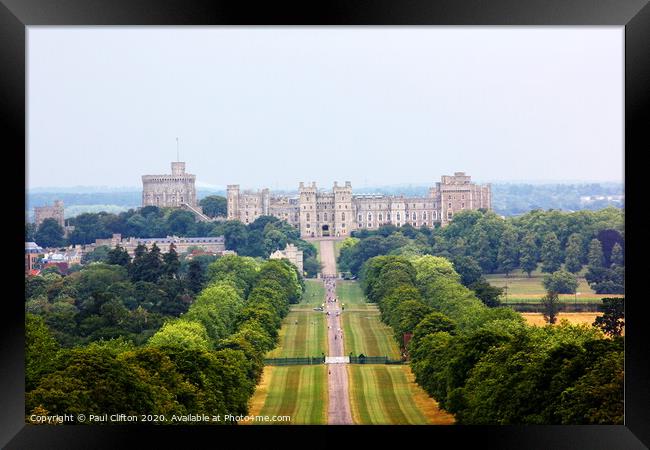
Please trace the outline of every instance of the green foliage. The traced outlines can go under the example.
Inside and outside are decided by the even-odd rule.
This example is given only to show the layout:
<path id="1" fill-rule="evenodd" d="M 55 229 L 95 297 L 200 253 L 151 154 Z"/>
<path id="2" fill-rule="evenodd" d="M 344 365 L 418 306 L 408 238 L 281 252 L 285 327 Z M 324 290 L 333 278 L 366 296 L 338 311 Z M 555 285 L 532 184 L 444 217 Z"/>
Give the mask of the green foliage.
<path id="1" fill-rule="evenodd" d="M 504 292 L 504 288 L 501 288 L 493 286 L 483 278 L 482 278 L 469 286 L 469 289 L 471 289 L 479 300 L 484 304 L 489 307 L 496 307 L 500 305 L 500 298 Z"/>
<path id="2" fill-rule="evenodd" d="M 252 258 L 233 255 L 226 255 L 218 259 L 209 265 L 207 275 L 208 283 L 213 283 L 221 281 L 230 281 L 240 289 L 242 296 L 246 297 L 250 291 L 258 276 L 259 268 L 258 263 Z"/>
<path id="3" fill-rule="evenodd" d="M 95 248 L 92 252 L 86 253 L 82 256 L 81 263 L 83 264 L 87 264 L 95 262 L 109 263 L 110 265 L 109 259 L 110 247 L 102 245 Z"/>
<path id="4" fill-rule="evenodd" d="M 594 238 L 590 241 L 588 255 L 588 265 L 592 268 L 600 268 L 604 267 L 605 263 L 602 245 L 599 240 Z"/>
<path id="5" fill-rule="evenodd" d="M 162 328 L 149 339 L 148 345 L 155 347 L 177 347 L 185 349 L 206 350 L 210 349 L 210 340 L 207 332 L 205 328 L 200 322 L 182 319 L 166 322 Z"/>
<path id="6" fill-rule="evenodd" d="M 529 233 L 523 238 L 520 256 L 520 265 L 523 271 L 527 273 L 530 278 L 532 272 L 536 269 L 538 265 L 539 255 L 539 251 L 536 243 L 533 234 Z"/>
<path id="7" fill-rule="evenodd" d="M 59 350 L 59 346 L 51 334 L 42 317 L 27 313 L 25 316 L 25 379 L 26 391 L 32 390 L 43 376 L 53 370 L 54 357 Z"/>
<path id="8" fill-rule="evenodd" d="M 543 307 L 543 313 L 544 319 L 550 324 L 555 324 L 559 310 L 559 300 L 558 293 L 550 291 L 541 299 L 541 303 Z"/>
<path id="9" fill-rule="evenodd" d="M 59 247 L 64 246 L 66 242 L 64 238 L 64 230 L 55 219 L 48 218 L 43 220 L 38 229 L 34 234 L 33 239 L 42 247 Z"/>
<path id="10" fill-rule="evenodd" d="M 216 195 L 211 195 L 206 197 L 205 197 L 199 201 L 199 205 L 200 205 L 204 214 L 211 218 L 216 217 L 226 217 L 227 213 L 227 200 L 225 197 Z"/>
<path id="11" fill-rule="evenodd" d="M 602 298 L 604 314 L 601 316 L 597 316 L 593 325 L 601 329 L 606 334 L 613 336 L 620 336 L 624 326 L 624 298 Z"/>
<path id="12" fill-rule="evenodd" d="M 545 289 L 550 292 L 554 292 L 560 294 L 575 294 L 579 283 L 576 276 L 567 271 L 563 270 L 559 270 L 551 274 L 545 275 L 542 283 Z"/>
<path id="13" fill-rule="evenodd" d="M 566 255 L 565 260 L 565 264 L 566 270 L 574 274 L 578 272 L 582 269 L 583 251 L 583 246 L 582 239 L 580 235 L 574 232 L 569 238 L 566 248 L 565 253 Z"/>
<path id="14" fill-rule="evenodd" d="M 554 232 L 550 232 L 544 236 L 541 249 L 542 271 L 548 273 L 555 272 L 560 269 L 562 262 L 562 256 L 560 250 L 560 242 Z"/>

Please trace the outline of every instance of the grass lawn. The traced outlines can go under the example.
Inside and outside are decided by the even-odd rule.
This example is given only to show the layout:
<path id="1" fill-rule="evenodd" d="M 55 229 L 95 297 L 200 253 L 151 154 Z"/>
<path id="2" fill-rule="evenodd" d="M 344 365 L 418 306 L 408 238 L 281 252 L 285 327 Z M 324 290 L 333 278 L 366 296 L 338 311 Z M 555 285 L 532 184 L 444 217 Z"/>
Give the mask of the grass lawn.
<path id="1" fill-rule="evenodd" d="M 316 258 L 320 260 L 320 241 L 308 241 L 315 247 L 317 251 Z"/>
<path id="2" fill-rule="evenodd" d="M 357 311 L 346 311 L 342 315 L 344 338 L 344 349 L 346 356 L 351 352 L 356 355 L 362 353 L 367 356 L 387 356 L 391 359 L 399 359 L 400 355 L 398 345 L 393 336 L 392 329 L 383 323 L 380 318 L 380 314 L 378 310 Z"/>
<path id="3" fill-rule="evenodd" d="M 319 356 L 323 353 L 327 354 L 328 349 L 326 333 L 327 327 L 324 313 L 310 310 L 304 311 L 293 310 L 284 318 L 279 334 L 279 345 L 267 354 L 267 358 L 298 357 Z"/>
<path id="4" fill-rule="evenodd" d="M 502 298 L 502 302 L 535 302 L 545 296 L 546 292 L 542 283 L 545 274 L 538 271 L 534 272 L 531 278 L 517 270 L 508 277 L 503 274 L 489 274 L 484 276 L 493 286 L 502 287 L 507 286 L 507 298 Z M 586 281 L 583 277 L 578 277 L 579 285 L 577 289 L 577 295 L 571 294 L 562 294 L 559 296 L 561 301 L 570 302 L 598 302 L 605 297 L 622 297 L 622 295 L 610 294 L 597 294 L 591 289 Z"/>
<path id="5" fill-rule="evenodd" d="M 334 242 L 334 249 L 335 257 L 338 261 L 338 258 L 340 254 L 341 248 L 343 241 L 344 240 L 338 240 Z"/>
<path id="6" fill-rule="evenodd" d="M 326 367 L 322 365 L 313 365 L 311 366 L 277 366 L 270 369 L 265 367 L 265 377 L 268 370 L 268 384 L 260 384 L 251 402 L 252 405 L 263 403 L 259 410 L 252 408 L 248 414 L 256 414 L 265 416 L 286 415 L 291 417 L 290 422 L 255 422 L 255 424 L 327 424 L 327 390 Z"/>
<path id="7" fill-rule="evenodd" d="M 416 396 L 418 388 L 409 376 L 411 369 L 407 366 L 375 365 L 348 365 L 348 372 L 350 379 L 350 397 L 352 417 L 355 424 L 430 424 L 434 423 L 443 424 L 453 423 L 453 417 L 437 409 L 437 404 L 429 398 L 426 406 L 427 399 L 423 399 L 421 395 L 426 393 L 421 392 Z"/>
<path id="8" fill-rule="evenodd" d="M 325 296 L 325 291 L 323 283 L 321 280 L 315 280 L 305 279 L 305 290 L 301 299 L 299 305 L 313 305 L 317 306 L 323 304 Z"/>
<path id="9" fill-rule="evenodd" d="M 340 300 L 345 306 L 356 307 L 359 305 L 366 305 L 365 297 L 361 288 L 357 281 L 341 280 L 337 280 L 336 285 L 336 293 Z"/>
<path id="10" fill-rule="evenodd" d="M 376 305 L 365 303 L 365 298 L 357 281 L 337 281 L 337 295 L 339 299 L 346 307 L 342 314 L 342 319 L 344 334 L 344 350 L 346 355 L 351 352 L 356 355 L 362 353 L 368 356 L 387 356 L 392 359 L 399 359 L 400 355 L 398 346 L 393 336 L 392 329 L 380 321 L 380 314 Z"/>

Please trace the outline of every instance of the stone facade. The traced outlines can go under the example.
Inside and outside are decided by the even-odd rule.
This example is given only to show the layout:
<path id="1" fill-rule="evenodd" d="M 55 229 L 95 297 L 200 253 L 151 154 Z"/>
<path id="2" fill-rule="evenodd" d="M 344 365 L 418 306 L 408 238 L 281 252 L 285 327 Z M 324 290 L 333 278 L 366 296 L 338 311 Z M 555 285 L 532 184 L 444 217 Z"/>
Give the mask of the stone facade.
<path id="1" fill-rule="evenodd" d="M 46 219 L 51 218 L 56 220 L 59 225 L 63 228 L 65 228 L 64 217 L 64 205 L 63 201 L 55 200 L 53 206 L 48 206 L 34 207 L 34 221 L 37 228 L 40 227 L 41 223 Z"/>
<path id="2" fill-rule="evenodd" d="M 462 172 L 457 172 L 452 176 L 443 176 L 425 197 L 388 196 L 382 195 L 354 195 L 349 181 L 342 186 L 335 182 L 331 192 L 319 191 L 314 182 L 310 184 L 300 183 L 297 197 L 271 197 L 268 189 L 255 192 L 246 191 L 242 193 L 238 185 L 229 185 L 227 192 L 228 220 L 237 220 L 249 224 L 262 215 L 271 215 L 286 221 L 300 230 L 302 237 L 343 237 L 358 229 L 374 229 L 385 224 L 433 227 L 437 224 L 444 226 L 450 222 L 455 212 L 482 208 L 491 210 L 491 188 L 489 184 L 479 185 L 471 182 L 471 177 Z"/>
<path id="3" fill-rule="evenodd" d="M 303 273 L 303 252 L 293 245 L 289 243 L 284 250 L 277 250 L 270 255 L 269 259 L 286 259 L 297 267 L 300 273 Z"/>
<path id="4" fill-rule="evenodd" d="M 159 175 L 143 175 L 142 178 L 143 185 L 142 206 L 174 207 L 179 208 L 188 205 L 193 208 L 197 209 L 198 207 L 195 183 L 196 175 L 185 173 L 185 162 L 171 162 L 171 174 Z"/>

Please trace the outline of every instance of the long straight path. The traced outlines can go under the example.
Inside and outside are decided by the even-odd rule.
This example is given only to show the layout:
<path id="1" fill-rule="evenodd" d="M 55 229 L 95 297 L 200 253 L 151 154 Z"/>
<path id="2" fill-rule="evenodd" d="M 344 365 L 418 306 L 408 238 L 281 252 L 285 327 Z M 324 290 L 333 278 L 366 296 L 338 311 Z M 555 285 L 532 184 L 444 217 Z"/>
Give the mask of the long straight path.
<path id="1" fill-rule="evenodd" d="M 325 298 L 328 329 L 328 335 L 329 357 L 344 357 L 343 334 L 340 316 L 340 303 L 336 301 L 336 265 L 332 240 L 322 240 L 320 244 L 320 254 L 322 266 L 322 272 L 325 288 Z M 347 364 L 343 363 L 328 364 L 328 390 L 329 394 L 328 413 L 328 424 L 353 424 L 349 396 Z"/>

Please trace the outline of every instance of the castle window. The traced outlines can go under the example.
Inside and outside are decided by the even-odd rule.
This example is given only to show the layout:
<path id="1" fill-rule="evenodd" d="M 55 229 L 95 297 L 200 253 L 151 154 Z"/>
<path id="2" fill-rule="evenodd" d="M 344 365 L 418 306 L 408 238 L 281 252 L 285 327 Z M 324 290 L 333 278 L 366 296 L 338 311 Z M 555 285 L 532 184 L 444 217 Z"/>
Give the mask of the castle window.
<path id="1" fill-rule="evenodd" d="M 324 213 L 324 221 L 327 221 L 328 219 L 327 213 Z"/>
<path id="2" fill-rule="evenodd" d="M 452 207 L 452 203 L 450 203 L 452 202 L 448 203 L 448 207 L 451 208 Z"/>
<path id="3" fill-rule="evenodd" d="M 464 201 L 461 205 L 461 208 L 464 209 L 465 208 L 465 204 Z"/>
<path id="4" fill-rule="evenodd" d="M 425 210 L 422 215 L 423 220 L 427 221 L 425 220 L 427 220 L 427 213 Z M 426 222 L 425 223 L 426 226 Z"/>
<path id="5" fill-rule="evenodd" d="M 450 220 L 451 220 L 451 219 L 453 215 L 453 214 L 450 210 L 447 214 L 447 219 Z"/>
<path id="6" fill-rule="evenodd" d="M 398 211 L 397 216 L 398 225 L 399 227 L 399 222 L 401 219 L 401 215 Z"/>
<path id="7" fill-rule="evenodd" d="M 317 214 L 316 219 L 318 221 L 320 221 L 320 214 Z"/>
<path id="8" fill-rule="evenodd" d="M 358 221 L 361 222 L 362 220 L 362 216 L 360 213 L 358 216 Z"/>
<path id="9" fill-rule="evenodd" d="M 415 220 L 417 219 L 417 215 L 416 212 L 413 212 L 412 215 L 412 220 L 416 221 Z"/>
<path id="10" fill-rule="evenodd" d="M 307 213 L 306 215 L 306 219 L 309 223 L 310 219 L 310 213 Z"/>
<path id="11" fill-rule="evenodd" d="M 368 213 L 368 222 L 371 222 L 372 220 L 372 214 L 370 213 Z"/>
<path id="12" fill-rule="evenodd" d="M 383 220 L 383 214 L 380 213 L 378 217 L 379 222 L 382 222 Z"/>
<path id="13" fill-rule="evenodd" d="M 343 211 L 341 214 L 341 220 L 344 221 L 345 221 L 345 214 Z"/>
<path id="14" fill-rule="evenodd" d="M 432 215 L 433 220 L 437 220 L 437 211 L 434 211 L 433 210 Z"/>

